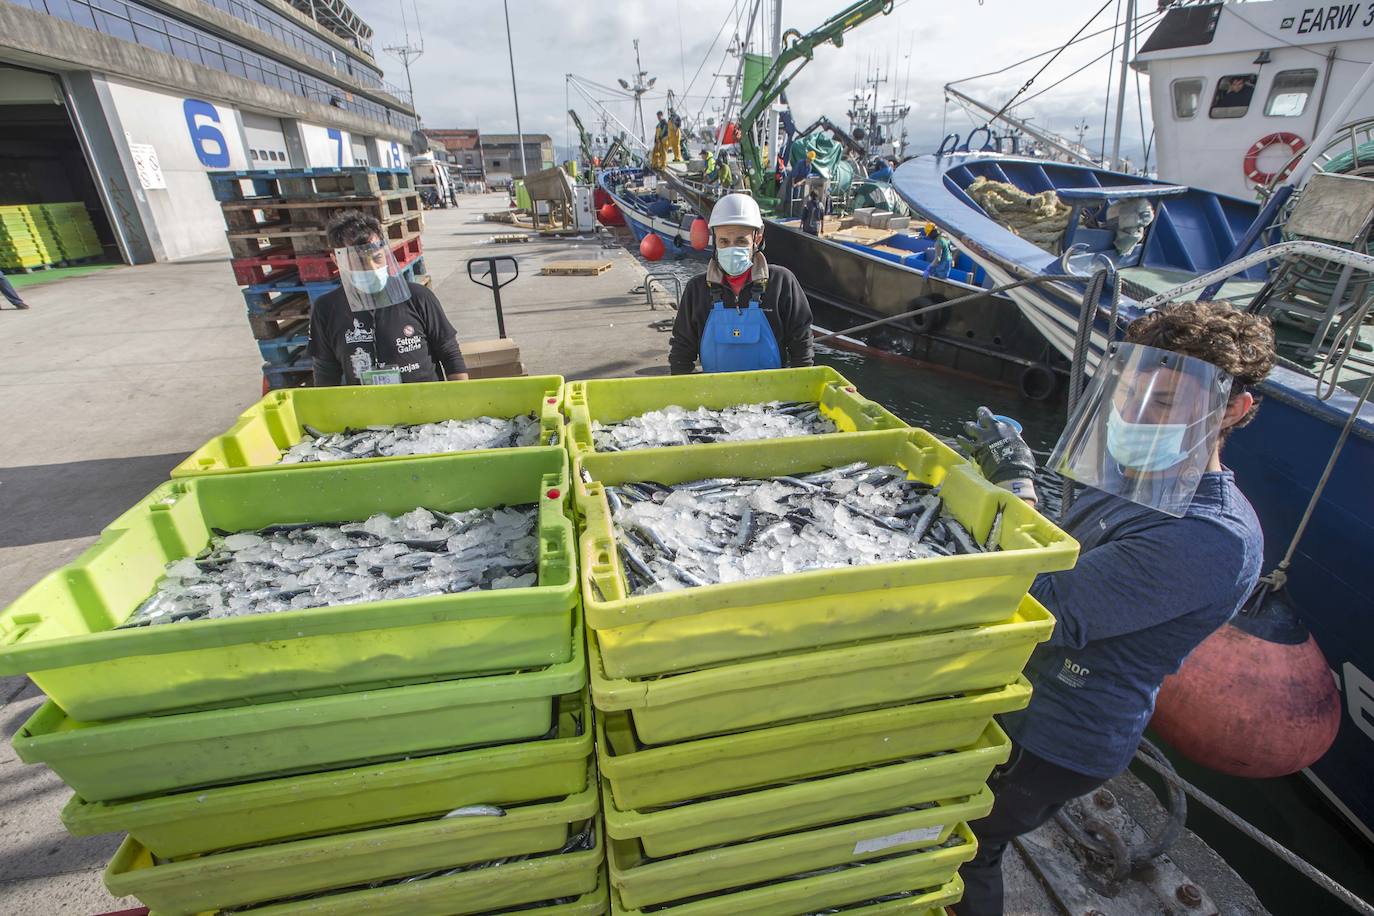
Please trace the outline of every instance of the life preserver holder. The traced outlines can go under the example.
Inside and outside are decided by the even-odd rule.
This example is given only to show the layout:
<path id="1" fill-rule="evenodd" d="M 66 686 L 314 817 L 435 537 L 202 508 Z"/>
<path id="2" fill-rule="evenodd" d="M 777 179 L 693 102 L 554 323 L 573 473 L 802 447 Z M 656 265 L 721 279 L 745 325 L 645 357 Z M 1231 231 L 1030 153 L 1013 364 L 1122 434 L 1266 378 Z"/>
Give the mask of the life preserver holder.
<path id="1" fill-rule="evenodd" d="M 1258 185 L 1267 186 L 1277 179 L 1285 178 L 1291 171 L 1295 164 L 1292 159 L 1298 156 L 1306 147 L 1306 141 L 1298 135 L 1290 132 L 1282 131 L 1268 134 L 1259 139 L 1249 148 L 1243 161 L 1243 167 L 1246 177 Z M 1258 157 L 1269 147 L 1282 144 L 1288 147 L 1291 152 L 1288 164 L 1278 173 L 1265 172 L 1258 168 Z"/>

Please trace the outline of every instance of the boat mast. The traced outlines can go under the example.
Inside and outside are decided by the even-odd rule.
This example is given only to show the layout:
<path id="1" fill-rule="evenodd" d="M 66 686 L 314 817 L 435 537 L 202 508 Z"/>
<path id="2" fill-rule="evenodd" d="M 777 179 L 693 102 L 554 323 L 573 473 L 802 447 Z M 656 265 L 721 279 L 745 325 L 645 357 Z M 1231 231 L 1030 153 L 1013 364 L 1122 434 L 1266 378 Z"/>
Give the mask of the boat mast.
<path id="1" fill-rule="evenodd" d="M 782 14 L 783 0 L 773 0 L 772 17 L 771 58 L 775 64 L 782 51 Z M 766 144 L 770 154 L 769 169 L 781 150 L 777 150 L 780 115 L 775 106 L 770 106 L 770 112 L 766 121 L 767 125 Z"/>
<path id="2" fill-rule="evenodd" d="M 1129 72 L 1133 21 L 1135 16 L 1135 0 L 1127 0 L 1123 37 L 1121 62 L 1117 96 L 1111 162 L 1112 168 L 1121 170 L 1120 150 L 1128 70 Z"/>
<path id="3" fill-rule="evenodd" d="M 528 170 L 521 126 L 518 102 L 518 92 L 516 84 L 516 76 L 513 55 L 513 47 L 510 26 L 508 6 L 508 0 L 503 0 L 503 7 L 505 11 L 505 18 L 508 43 L 508 51 L 510 63 L 517 135 L 517 144 L 520 151 L 520 157 L 522 173 L 522 178 L 528 177 Z"/>
<path id="4" fill-rule="evenodd" d="M 1066 140 L 1046 131 L 1033 127 L 1029 122 L 1003 112 L 999 112 L 990 106 L 954 88 L 952 84 L 945 84 L 944 91 L 950 96 L 989 115 L 990 121 L 1002 121 L 1049 146 L 1063 155 L 1073 162 L 1091 166 L 1098 166 L 1097 162 L 1072 147 Z"/>

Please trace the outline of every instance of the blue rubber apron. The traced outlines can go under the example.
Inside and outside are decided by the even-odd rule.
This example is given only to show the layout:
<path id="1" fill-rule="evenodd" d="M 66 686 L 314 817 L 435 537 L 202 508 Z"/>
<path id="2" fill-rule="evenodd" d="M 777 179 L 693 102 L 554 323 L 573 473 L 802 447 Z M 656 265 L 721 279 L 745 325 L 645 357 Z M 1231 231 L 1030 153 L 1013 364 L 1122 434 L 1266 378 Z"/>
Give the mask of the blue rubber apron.
<path id="1" fill-rule="evenodd" d="M 756 299 L 750 299 L 747 308 L 726 308 L 718 298 L 713 305 L 703 332 L 700 348 L 700 358 L 703 371 L 709 373 L 747 371 L 780 368 L 782 364 L 778 343 L 765 314 Z"/>

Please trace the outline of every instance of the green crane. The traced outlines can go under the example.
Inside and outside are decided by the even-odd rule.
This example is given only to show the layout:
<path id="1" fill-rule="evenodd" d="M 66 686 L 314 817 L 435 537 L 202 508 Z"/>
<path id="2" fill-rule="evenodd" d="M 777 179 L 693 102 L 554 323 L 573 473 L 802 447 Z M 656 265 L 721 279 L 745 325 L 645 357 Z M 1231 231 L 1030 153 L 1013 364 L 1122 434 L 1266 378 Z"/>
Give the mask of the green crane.
<path id="1" fill-rule="evenodd" d="M 587 176 L 591 176 L 594 167 L 595 157 L 593 147 L 593 137 L 585 128 L 577 113 L 573 109 L 568 109 L 568 114 L 579 134 L 581 166 Z"/>
<path id="2" fill-rule="evenodd" d="M 774 169 L 765 164 L 754 134 L 755 125 L 803 67 L 813 58 L 816 48 L 828 42 L 842 48 L 845 33 L 880 13 L 886 15 L 892 11 L 894 0 L 858 0 L 808 34 L 802 36 L 796 29 L 789 29 L 783 36 L 784 47 L 774 61 L 751 97 L 743 103 L 739 120 L 741 157 L 756 199 L 764 209 L 772 209 L 778 202 Z"/>

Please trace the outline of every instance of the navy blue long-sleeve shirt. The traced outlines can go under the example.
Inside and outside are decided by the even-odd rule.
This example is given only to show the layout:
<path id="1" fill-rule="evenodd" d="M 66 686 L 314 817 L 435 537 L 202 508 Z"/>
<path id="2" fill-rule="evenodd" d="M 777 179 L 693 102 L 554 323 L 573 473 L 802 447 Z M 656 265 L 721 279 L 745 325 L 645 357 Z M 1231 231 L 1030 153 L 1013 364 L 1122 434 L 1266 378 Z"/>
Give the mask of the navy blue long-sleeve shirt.
<path id="1" fill-rule="evenodd" d="M 1156 694 L 1164 678 L 1178 669 L 1191 651 L 1236 612 L 1256 585 L 1261 569 L 1264 542 L 1258 519 L 1229 471 L 1205 473 L 1185 517 L 1176 518 L 1091 488 L 1079 495 L 1061 526 L 1080 542 L 1080 557 L 1074 569 L 1038 576 L 1030 592 L 1057 617 L 1052 639 L 1036 648 L 1025 673 L 1034 689 L 1029 708 L 1003 717 L 1003 726 L 1015 742 L 1048 761 L 1087 775 L 1111 779 L 1127 767 L 1153 711 Z"/>

